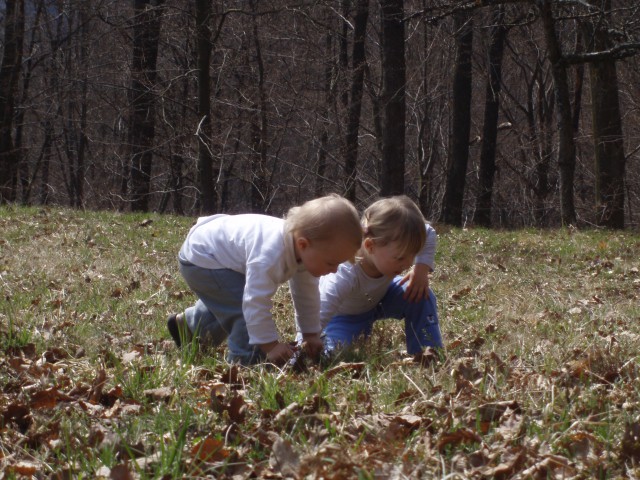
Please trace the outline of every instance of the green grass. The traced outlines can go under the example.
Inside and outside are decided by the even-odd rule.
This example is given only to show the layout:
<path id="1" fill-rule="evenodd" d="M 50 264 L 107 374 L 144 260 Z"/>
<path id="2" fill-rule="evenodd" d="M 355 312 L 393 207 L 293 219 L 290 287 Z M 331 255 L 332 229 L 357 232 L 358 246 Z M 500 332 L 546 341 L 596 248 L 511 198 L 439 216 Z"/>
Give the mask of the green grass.
<path id="1" fill-rule="evenodd" d="M 233 368 L 224 361 L 224 347 L 206 351 L 194 345 L 177 351 L 165 328 L 166 315 L 187 308 L 195 299 L 178 274 L 176 255 L 193 219 L 167 216 L 10 207 L 0 207 L 0 353 L 0 466 L 6 478 L 20 478 L 40 472 L 52 478 L 97 478 L 125 469 L 141 478 L 258 477 L 296 476 L 314 478 L 450 478 L 537 477 L 618 478 L 637 475 L 640 448 L 624 438 L 638 425 L 640 313 L 640 234 L 629 232 L 554 230 L 493 231 L 439 228 L 437 267 L 430 282 L 438 299 L 441 326 L 446 346 L 440 361 L 424 368 L 414 364 L 405 356 L 402 323 L 389 320 L 377 323 L 370 341 L 353 347 L 325 369 L 313 367 L 301 374 L 270 367 Z M 275 297 L 274 317 L 284 338 L 294 338 L 293 308 L 284 286 Z M 343 370 L 332 369 L 345 361 Z"/>

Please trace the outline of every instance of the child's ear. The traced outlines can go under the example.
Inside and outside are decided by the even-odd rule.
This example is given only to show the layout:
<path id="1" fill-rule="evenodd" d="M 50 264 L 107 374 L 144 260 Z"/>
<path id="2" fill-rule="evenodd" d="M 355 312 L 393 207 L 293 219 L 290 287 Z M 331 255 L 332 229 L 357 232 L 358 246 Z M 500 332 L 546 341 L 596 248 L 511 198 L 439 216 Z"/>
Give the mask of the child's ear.
<path id="1" fill-rule="evenodd" d="M 303 251 L 307 249 L 310 245 L 310 241 L 305 237 L 300 236 L 302 237 L 297 237 L 295 241 L 297 246 L 299 250 Z"/>
<path id="2" fill-rule="evenodd" d="M 363 244 L 362 245 L 364 249 L 367 253 L 370 253 L 372 248 L 374 244 L 374 240 L 369 237 L 367 237 L 363 240 Z"/>

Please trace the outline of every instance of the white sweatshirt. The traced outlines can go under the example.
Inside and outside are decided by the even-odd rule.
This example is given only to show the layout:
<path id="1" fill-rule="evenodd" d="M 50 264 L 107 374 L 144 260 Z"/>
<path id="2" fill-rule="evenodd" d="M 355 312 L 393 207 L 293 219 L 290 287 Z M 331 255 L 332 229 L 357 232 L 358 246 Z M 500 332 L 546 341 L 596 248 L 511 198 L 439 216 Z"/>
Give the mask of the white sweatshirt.
<path id="1" fill-rule="evenodd" d="M 279 335 L 271 313 L 273 296 L 280 285 L 288 280 L 294 305 L 297 330 L 306 333 L 320 333 L 318 279 L 307 272 L 302 264 L 296 261 L 292 235 L 285 232 L 285 221 L 279 218 L 255 214 L 217 215 L 199 218 L 196 224 L 190 231 L 180 251 L 181 258 L 201 268 L 216 269 L 230 269 L 246 275 L 242 306 L 251 344 L 263 344 L 278 340 Z"/>
<path id="2" fill-rule="evenodd" d="M 321 300 L 320 313 L 320 319 L 324 329 L 334 315 L 354 315 L 364 313 L 374 308 L 383 298 L 393 278 L 385 276 L 374 278 L 366 274 L 359 263 L 353 264 L 346 262 L 340 265 L 337 272 L 323 276 L 320 280 L 320 296 Z M 437 242 L 437 235 L 435 229 L 430 224 L 425 224 L 427 234 L 425 244 L 416 257 L 415 263 L 425 264 L 433 270 L 435 265 L 435 254 Z"/>

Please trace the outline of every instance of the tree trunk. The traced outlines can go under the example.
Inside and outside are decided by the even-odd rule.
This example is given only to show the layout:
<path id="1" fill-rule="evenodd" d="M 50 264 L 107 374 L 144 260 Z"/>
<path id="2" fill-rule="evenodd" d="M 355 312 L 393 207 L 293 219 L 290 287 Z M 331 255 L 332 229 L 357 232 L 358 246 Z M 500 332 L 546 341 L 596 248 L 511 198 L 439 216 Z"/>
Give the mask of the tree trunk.
<path id="1" fill-rule="evenodd" d="M 404 193 L 406 100 L 405 95 L 406 84 L 405 41 L 404 35 L 405 31 L 403 18 L 404 14 L 404 0 L 381 0 L 382 77 L 383 81 L 381 97 L 382 111 L 382 155 L 380 185 L 380 195 L 385 196 L 397 195 Z"/>
<path id="2" fill-rule="evenodd" d="M 13 134 L 14 105 L 21 68 L 22 58 L 22 48 L 24 36 L 24 0 L 7 0 L 5 3 L 4 52 L 0 69 L 0 203 L 13 202 L 16 197 L 16 186 L 18 170 L 20 162 L 20 155 L 14 147 Z"/>
<path id="3" fill-rule="evenodd" d="M 133 35 L 133 48 L 131 90 L 130 89 L 132 111 L 129 120 L 129 143 L 131 150 L 130 190 L 131 210 L 136 211 L 148 211 L 155 130 L 155 96 L 153 90 L 156 80 L 157 72 L 156 67 L 163 0 L 134 0 L 135 21 Z"/>
<path id="4" fill-rule="evenodd" d="M 369 0 L 358 0 L 354 20 L 354 26 L 352 60 L 352 73 L 345 145 L 345 197 L 354 203 L 356 199 L 356 184 L 359 132 L 362 103 L 365 65 L 366 60 L 365 49 L 365 39 L 369 5 Z"/>
<path id="5" fill-rule="evenodd" d="M 595 145 L 595 171 L 596 221 L 598 225 L 614 229 L 623 229 L 625 221 L 624 216 L 625 188 L 624 181 L 626 157 L 625 159 L 621 116 L 619 101 L 619 87 L 615 59 L 589 63 L 592 109 L 593 136 Z M 588 27 L 590 35 L 587 42 L 590 51 L 604 51 L 611 47 L 607 28 L 608 23 L 606 18 L 596 18 Z M 605 16 L 609 16 L 612 1 L 606 0 L 603 6 Z"/>
<path id="6" fill-rule="evenodd" d="M 472 71 L 473 18 L 471 12 L 459 12 L 455 14 L 456 38 L 456 62 L 453 81 L 452 116 L 449 144 L 449 164 L 443 201 L 442 222 L 452 225 L 462 226 L 462 213 L 466 176 L 469 154 L 469 141 L 471 121 Z"/>
<path id="7" fill-rule="evenodd" d="M 491 41 L 489 48 L 488 69 L 488 77 L 486 89 L 484 119 L 479 171 L 479 189 L 475 213 L 475 223 L 484 227 L 491 227 L 491 209 L 494 178 L 496 167 L 496 151 L 499 111 L 499 95 L 501 87 L 502 69 L 502 61 L 507 30 L 504 24 L 504 8 L 500 5 L 494 12 L 492 20 Z"/>
<path id="8" fill-rule="evenodd" d="M 265 71 L 256 17 L 252 17 L 253 37 L 255 48 L 255 57 L 257 64 L 257 89 L 258 103 L 253 105 L 251 109 L 252 155 L 251 170 L 252 174 L 251 189 L 251 208 L 253 213 L 266 213 L 266 209 L 269 202 L 270 190 L 269 176 L 267 162 L 268 144 L 267 95 L 265 89 Z M 252 2 L 255 11 L 256 4 Z"/>
<path id="9" fill-rule="evenodd" d="M 68 72 L 75 71 L 77 76 L 78 90 L 77 94 L 60 101 L 66 103 L 66 112 L 63 125 L 64 147 L 67 162 L 66 167 L 68 180 L 67 185 L 67 191 L 69 199 L 69 205 L 75 208 L 83 208 L 84 198 L 85 168 L 85 153 L 87 142 L 87 128 L 88 78 L 87 65 L 89 61 L 87 51 L 89 27 L 86 11 L 82 9 L 75 13 L 78 24 L 78 34 L 74 39 L 74 47 L 79 63 L 65 65 Z"/>
<path id="10" fill-rule="evenodd" d="M 210 0 L 196 0 L 196 34 L 198 94 L 198 117 L 200 122 L 197 129 L 198 145 L 198 182 L 200 190 L 200 209 L 202 213 L 208 214 L 215 213 L 217 206 L 217 198 L 216 185 L 214 179 L 214 160 L 211 145 L 212 117 L 210 97 L 211 93 L 211 86 L 210 69 L 212 45 L 210 23 L 212 19 L 212 9 Z"/>
<path id="11" fill-rule="evenodd" d="M 34 76 L 34 69 L 35 63 L 34 54 L 40 41 L 40 33 L 38 28 L 31 28 L 30 40 L 26 50 L 26 61 L 24 62 L 23 71 L 20 103 L 23 105 L 28 103 L 28 99 L 30 94 L 30 84 L 31 80 Z M 42 157 L 41 155 L 36 164 L 33 175 L 30 171 L 30 167 L 29 162 L 23 161 L 19 162 L 19 181 L 21 188 L 21 201 L 23 205 L 27 205 L 31 202 L 32 182 L 34 178 L 41 161 Z M 21 152 L 23 148 L 23 133 L 25 129 L 25 116 L 28 109 L 24 108 L 19 108 L 16 117 L 16 123 L 14 147 L 17 152 Z M 34 15 L 31 21 L 33 25 L 39 25 L 41 16 L 44 9 L 44 2 L 37 2 Z"/>
<path id="12" fill-rule="evenodd" d="M 422 102 L 424 106 L 420 114 L 417 151 L 418 149 L 419 180 L 418 203 L 420 209 L 427 219 L 435 215 L 434 200 L 435 196 L 434 177 L 434 168 L 440 161 L 440 151 L 438 140 L 437 126 L 440 122 L 441 114 L 433 95 L 428 93 L 431 88 L 428 70 L 434 67 L 425 59 L 421 60 L 422 72 L 422 89 L 424 98 Z M 422 22 L 422 49 L 426 56 L 429 51 L 432 39 L 429 34 L 429 22 Z M 422 0 L 422 8 L 427 8 L 430 0 Z"/>
<path id="13" fill-rule="evenodd" d="M 563 226 L 576 225 L 576 215 L 574 201 L 574 182 L 576 158 L 576 150 L 573 130 L 571 105 L 567 71 L 563 59 L 553 17 L 551 0 L 541 0 L 539 3 L 548 53 L 548 57 L 551 64 L 556 104 L 556 120 L 558 132 L 558 160 L 560 183 L 560 201 L 561 219 Z"/>
<path id="14" fill-rule="evenodd" d="M 314 190 L 316 198 L 322 196 L 324 189 L 323 187 L 327 164 L 327 147 L 329 136 L 329 124 L 328 119 L 331 106 L 334 100 L 333 77 L 333 62 L 327 61 L 324 72 L 324 87 L 325 105 L 321 113 L 322 131 L 318 148 L 316 169 L 315 188 Z M 333 35 L 329 32 L 325 36 L 325 52 L 327 59 L 332 58 Z"/>

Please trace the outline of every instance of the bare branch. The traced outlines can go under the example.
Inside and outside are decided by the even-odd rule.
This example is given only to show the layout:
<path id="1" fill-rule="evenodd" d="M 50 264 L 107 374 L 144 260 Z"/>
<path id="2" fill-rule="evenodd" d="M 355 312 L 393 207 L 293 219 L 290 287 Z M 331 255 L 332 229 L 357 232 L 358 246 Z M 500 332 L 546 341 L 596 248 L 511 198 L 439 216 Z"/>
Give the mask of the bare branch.
<path id="1" fill-rule="evenodd" d="M 615 46 L 609 49 L 596 52 L 589 52 L 577 54 L 564 54 L 562 61 L 566 64 L 571 64 L 590 63 L 609 60 L 618 60 L 630 57 L 636 55 L 640 50 L 640 43 L 623 43 Z"/>

